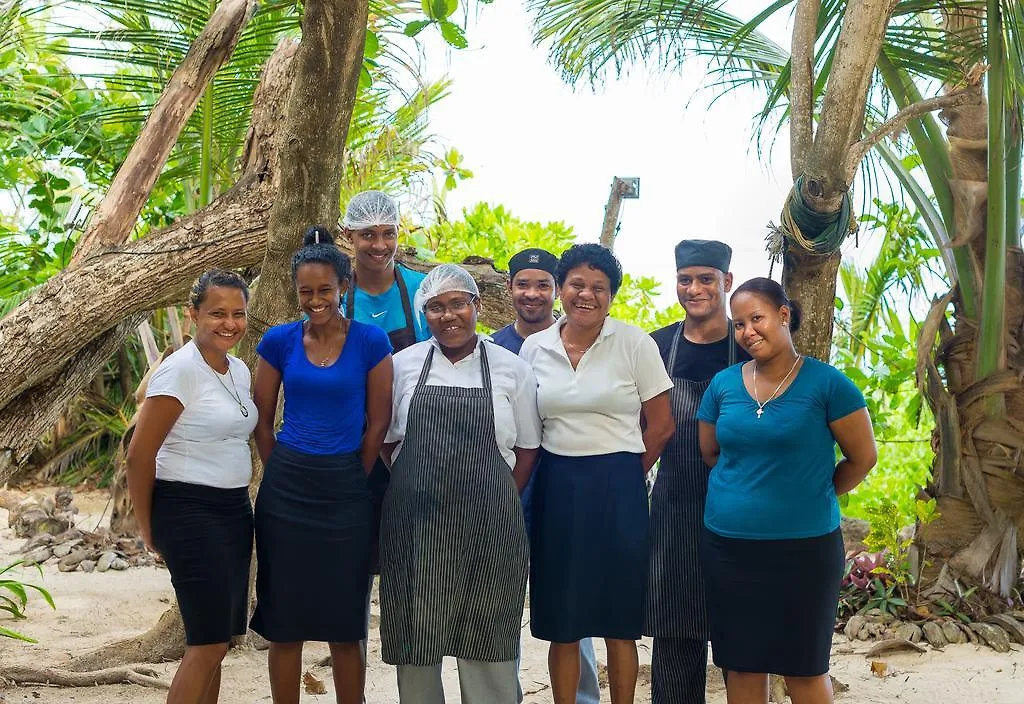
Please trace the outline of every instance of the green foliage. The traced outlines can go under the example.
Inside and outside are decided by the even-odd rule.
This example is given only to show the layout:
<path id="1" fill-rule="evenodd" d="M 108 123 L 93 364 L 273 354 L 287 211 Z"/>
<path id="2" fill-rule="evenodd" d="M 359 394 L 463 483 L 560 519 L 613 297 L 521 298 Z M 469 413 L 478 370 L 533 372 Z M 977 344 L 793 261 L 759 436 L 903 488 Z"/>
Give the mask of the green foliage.
<path id="1" fill-rule="evenodd" d="M 507 270 L 509 258 L 517 252 L 530 247 L 542 248 L 558 255 L 576 241 L 571 227 L 561 222 L 544 223 L 525 221 L 511 214 L 504 206 L 479 203 L 462 211 L 462 220 L 454 221 L 441 219 L 436 223 L 413 233 L 412 242 L 439 261 L 459 263 L 472 256 L 490 258 L 498 269 Z M 678 304 L 666 309 L 657 309 L 656 302 L 659 291 L 659 283 L 651 277 L 636 277 L 625 273 L 622 285 L 611 306 L 610 315 L 650 331 L 678 320 L 683 314 Z"/>
<path id="2" fill-rule="evenodd" d="M 557 254 L 570 246 L 575 238 L 571 227 L 561 222 L 542 223 L 525 221 L 513 215 L 502 205 L 479 203 L 462 211 L 462 219 L 457 221 L 443 220 L 413 233 L 413 241 L 417 246 L 430 251 L 437 260 L 447 262 L 461 262 L 469 256 L 482 256 L 493 260 L 496 268 L 505 270 L 512 255 L 525 248 L 540 247 Z"/>
<path id="3" fill-rule="evenodd" d="M 890 204 L 875 202 L 876 215 L 862 215 L 862 222 L 881 234 L 879 253 L 863 272 L 846 263 L 840 268 L 841 297 L 837 299 L 836 332 L 833 342 L 835 364 L 860 388 L 865 397 L 879 446 L 879 462 L 863 483 L 841 501 L 846 515 L 873 520 L 872 511 L 884 506 L 896 506 L 902 526 L 915 521 L 917 490 L 928 482 L 934 456 L 930 441 L 933 419 L 918 390 L 916 380 L 917 351 L 915 346 L 920 327 L 912 312 L 915 302 L 927 300 L 930 290 L 947 285 L 938 266 L 939 254 L 922 228 L 919 216 L 897 204 Z"/>
<path id="4" fill-rule="evenodd" d="M 635 277 L 627 273 L 623 277 L 622 285 L 613 302 L 610 311 L 611 316 L 638 326 L 650 332 L 680 320 L 683 316 L 683 310 L 677 302 L 668 308 L 660 309 L 656 307 L 656 299 L 660 291 L 660 283 L 652 277 Z"/>
<path id="5" fill-rule="evenodd" d="M 35 591 L 40 594 L 50 607 L 56 609 L 55 604 L 49 592 L 41 586 L 22 582 L 13 576 L 12 570 L 22 562 L 17 561 L 0 570 L 0 611 L 6 612 L 18 621 L 26 618 L 25 610 L 29 600 L 29 590 Z M 0 626 L 0 637 L 5 637 L 36 644 L 36 640 L 14 630 Z M 36 566 L 41 578 L 42 569 Z"/>

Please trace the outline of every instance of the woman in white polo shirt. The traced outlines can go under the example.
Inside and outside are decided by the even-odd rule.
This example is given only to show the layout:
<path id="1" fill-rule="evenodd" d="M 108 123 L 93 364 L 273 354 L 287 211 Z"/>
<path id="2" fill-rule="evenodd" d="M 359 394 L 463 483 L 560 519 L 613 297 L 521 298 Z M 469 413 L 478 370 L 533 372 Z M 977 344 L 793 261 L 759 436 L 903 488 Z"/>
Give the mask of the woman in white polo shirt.
<path id="1" fill-rule="evenodd" d="M 246 633 L 248 576 L 253 543 L 253 514 L 247 490 L 252 471 L 248 439 L 257 421 L 257 410 L 250 396 L 250 372 L 243 362 L 227 353 L 246 333 L 248 291 L 244 280 L 233 272 L 214 270 L 201 275 L 191 290 L 190 315 L 195 325 L 195 337 L 160 365 L 151 377 L 127 455 L 127 476 L 134 512 L 145 542 L 162 554 L 171 576 L 185 630 L 187 649 L 168 692 L 167 704 L 216 703 L 220 685 L 220 666 L 232 636 Z"/>
<path id="2" fill-rule="evenodd" d="M 573 703 L 579 677 L 579 640 L 590 636 L 606 639 L 611 700 L 617 704 L 633 702 L 638 671 L 636 643 L 643 631 L 648 559 L 648 507 L 645 477 L 675 430 L 667 392 L 672 386 L 654 341 L 639 328 L 608 317 L 609 308 L 622 280 L 621 266 L 610 250 L 596 244 L 579 244 L 565 251 L 558 262 L 556 278 L 564 314 L 557 324 L 526 339 L 520 355 L 531 364 L 538 381 L 538 405 L 543 425 L 542 451 L 534 490 L 531 547 L 531 628 L 535 637 L 550 641 L 549 666 L 555 704 Z"/>
<path id="3" fill-rule="evenodd" d="M 471 274 L 456 265 L 444 264 L 429 272 L 416 295 L 416 309 L 425 312 L 432 339 L 410 346 L 394 356 L 393 418 L 382 453 L 391 465 L 392 478 L 384 500 L 381 533 L 381 636 L 384 661 L 397 666 L 400 704 L 445 704 L 440 668 L 444 657 L 457 657 L 462 699 L 467 704 L 515 704 L 517 700 L 516 661 L 528 570 L 528 542 L 519 495 L 537 458 L 541 430 L 536 403 L 536 382 L 528 364 L 513 353 L 479 336 L 475 330 L 481 297 Z"/>

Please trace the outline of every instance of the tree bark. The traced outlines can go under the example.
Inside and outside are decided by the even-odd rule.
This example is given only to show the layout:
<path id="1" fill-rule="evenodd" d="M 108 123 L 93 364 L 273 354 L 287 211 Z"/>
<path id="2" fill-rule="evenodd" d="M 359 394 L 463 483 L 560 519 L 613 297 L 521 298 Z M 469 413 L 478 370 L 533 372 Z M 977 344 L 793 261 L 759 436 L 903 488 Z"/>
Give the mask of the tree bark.
<path id="1" fill-rule="evenodd" d="M 280 180 L 280 191 L 271 208 L 259 284 L 249 305 L 249 331 L 240 348 L 240 357 L 252 367 L 255 362 L 255 345 L 267 328 L 295 317 L 296 301 L 290 274 L 290 259 L 308 225 L 322 224 L 337 233 L 340 216 L 340 178 L 343 154 L 362 63 L 368 8 L 367 0 L 315 0 L 305 5 L 302 23 L 302 41 L 295 55 L 295 80 L 286 108 L 284 133 L 289 137 L 282 146 L 277 167 Z"/>
<path id="2" fill-rule="evenodd" d="M 827 362 L 830 357 L 833 328 L 838 269 L 841 262 L 841 253 L 837 252 L 830 255 L 817 255 L 807 252 L 792 242 L 787 242 L 783 263 L 782 281 L 788 296 L 800 305 L 803 315 L 799 331 L 794 336 L 794 341 L 799 353 Z"/>
<path id="3" fill-rule="evenodd" d="M 846 171 L 852 145 L 857 142 L 864 128 L 863 118 L 870 83 L 892 7 L 892 0 L 864 0 L 847 6 L 820 112 L 820 119 L 811 140 L 812 125 L 807 124 L 808 90 L 813 97 L 812 66 L 806 64 L 813 55 L 813 39 L 818 7 L 806 0 L 798 4 L 794 40 L 793 68 L 795 108 L 800 112 L 793 117 L 791 163 L 794 176 L 804 176 L 803 186 L 798 195 L 807 207 L 819 213 L 837 213 L 848 192 L 851 178 Z M 794 341 L 802 353 L 827 361 L 830 356 L 837 274 L 841 258 L 840 252 L 821 256 L 806 251 L 788 237 L 783 250 L 783 282 L 789 296 L 801 304 L 805 316 Z M 801 153 L 801 148 L 809 144 L 809 150 Z"/>
<path id="4" fill-rule="evenodd" d="M 954 295 L 954 329 L 945 324 L 946 301 L 937 302 L 924 328 L 918 350 L 919 379 L 927 378 L 922 391 L 937 420 L 933 439 L 937 449 L 933 480 L 925 491 L 936 500 L 939 518 L 918 530 L 918 545 L 931 561 L 925 575 L 932 578 L 944 569 L 1006 597 L 1018 581 L 1024 526 L 1024 474 L 1020 458 L 1024 457 L 1024 386 L 1020 381 L 1024 368 L 1024 255 L 1018 247 L 1007 249 L 1006 295 L 1007 371 L 979 381 L 975 369 L 978 322 L 963 315 L 963 302 Z M 957 245 L 966 246 L 981 275 L 985 258 L 988 112 L 984 95 L 978 90 L 976 100 L 948 108 L 941 114 L 947 124 Z M 964 47 L 977 39 L 983 17 L 974 9 L 957 8 L 944 15 L 951 45 Z M 988 394 L 1004 394 L 1006 418 L 988 419 L 983 402 Z M 968 84 L 975 68 L 966 64 L 961 67 Z M 947 92 L 956 91 L 956 85 L 947 85 Z M 933 350 L 938 328 L 939 345 Z M 941 322 L 928 326 L 930 318 Z"/>
<path id="5" fill-rule="evenodd" d="M 256 0 L 222 0 L 203 30 L 193 43 L 183 62 L 174 72 L 100 204 L 92 216 L 90 225 L 77 244 L 69 266 L 78 266 L 96 246 L 116 245 L 126 241 L 180 133 L 215 74 L 232 54 L 242 33 L 256 7 Z"/>

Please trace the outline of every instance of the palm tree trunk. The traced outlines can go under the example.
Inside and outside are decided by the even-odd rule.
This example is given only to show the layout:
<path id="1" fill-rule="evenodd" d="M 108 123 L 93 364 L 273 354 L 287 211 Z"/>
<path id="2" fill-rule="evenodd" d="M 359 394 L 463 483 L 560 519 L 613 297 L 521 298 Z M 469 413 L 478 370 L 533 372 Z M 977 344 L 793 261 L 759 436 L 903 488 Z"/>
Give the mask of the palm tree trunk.
<path id="1" fill-rule="evenodd" d="M 946 301 L 936 302 L 919 342 L 919 381 L 936 417 L 935 442 L 937 454 L 932 481 L 926 492 L 936 498 L 940 518 L 921 528 L 918 543 L 931 563 L 924 577 L 962 577 L 1007 597 L 1019 576 L 1021 544 L 1018 537 L 1024 528 L 1024 477 L 1020 474 L 1024 443 L 1024 389 L 1018 380 L 1024 371 L 1024 257 L 1017 245 L 994 244 L 988 240 L 989 188 L 988 131 L 991 119 L 984 99 L 944 111 L 952 166 L 952 190 L 957 244 L 965 246 L 982 281 L 1005 276 L 1004 287 L 975 286 L 987 296 L 1000 295 L 999 326 L 1002 330 L 1003 368 L 982 377 L 977 363 L 981 320 L 965 315 L 964 301 L 954 297 L 953 327 L 945 322 Z M 979 14 L 962 10 L 945 17 L 952 36 L 967 39 L 982 29 Z M 1000 207 L 1020 199 L 1019 191 L 999 187 Z M 1002 398 L 1003 413 L 991 414 L 990 398 Z M 1005 255 L 1004 272 L 984 271 L 993 259 L 1002 263 Z M 979 300 L 972 308 L 990 316 L 993 307 Z M 991 246 L 1006 247 L 999 257 L 987 258 Z M 950 581 L 941 578 L 935 589 L 943 589 Z M 937 333 L 940 341 L 937 352 L 932 349 Z M 999 207 L 997 213 L 1013 211 Z"/>

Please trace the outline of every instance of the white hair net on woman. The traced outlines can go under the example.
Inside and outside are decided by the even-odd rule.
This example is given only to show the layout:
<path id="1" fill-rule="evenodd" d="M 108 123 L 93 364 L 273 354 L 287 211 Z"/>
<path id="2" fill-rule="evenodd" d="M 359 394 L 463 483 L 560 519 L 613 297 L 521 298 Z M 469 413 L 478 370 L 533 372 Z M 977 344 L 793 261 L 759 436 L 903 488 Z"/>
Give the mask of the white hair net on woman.
<path id="1" fill-rule="evenodd" d="M 423 311 L 430 300 L 443 294 L 455 291 L 468 293 L 479 298 L 479 289 L 471 274 L 461 267 L 454 264 L 441 264 L 431 270 L 421 284 L 415 295 L 414 306 L 419 310 Z"/>
<path id="2" fill-rule="evenodd" d="M 359 230 L 381 225 L 392 225 L 398 228 L 399 222 L 399 210 L 397 202 L 388 195 L 380 191 L 369 190 L 358 193 L 349 201 L 342 224 L 343 228 L 351 230 Z"/>

